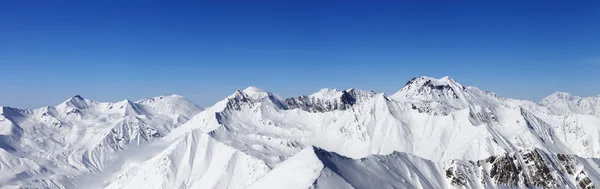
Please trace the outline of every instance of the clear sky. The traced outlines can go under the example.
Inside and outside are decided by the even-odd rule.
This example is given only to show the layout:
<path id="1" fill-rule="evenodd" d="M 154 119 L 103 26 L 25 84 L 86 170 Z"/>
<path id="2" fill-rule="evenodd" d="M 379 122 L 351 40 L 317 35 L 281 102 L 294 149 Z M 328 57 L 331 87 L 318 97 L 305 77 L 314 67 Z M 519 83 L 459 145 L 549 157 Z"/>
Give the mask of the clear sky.
<path id="1" fill-rule="evenodd" d="M 253 85 L 284 96 L 293 96 L 312 93 L 322 88 L 355 88 L 392 94 L 398 90 L 412 77 L 424 75 L 435 77 L 450 76 L 465 85 L 476 86 L 508 97 L 538 100 L 558 90 L 582 96 L 600 95 L 600 2 L 593 1 L 490 1 L 486 3 L 471 1 L 434 2 L 398 1 L 215 1 L 209 3 L 193 1 L 45 1 L 0 1 L 0 105 L 27 108 L 55 105 L 76 94 L 99 101 L 138 100 L 142 98 L 175 93 L 183 95 L 202 106 L 209 106 L 240 89 Z"/>

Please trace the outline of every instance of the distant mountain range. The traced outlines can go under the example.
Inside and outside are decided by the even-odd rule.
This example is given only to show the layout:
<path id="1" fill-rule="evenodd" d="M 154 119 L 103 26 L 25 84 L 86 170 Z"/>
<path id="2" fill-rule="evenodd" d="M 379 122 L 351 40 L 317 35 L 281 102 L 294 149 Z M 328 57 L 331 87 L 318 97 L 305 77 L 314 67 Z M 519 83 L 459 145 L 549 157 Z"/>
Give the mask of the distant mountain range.
<path id="1" fill-rule="evenodd" d="M 240 90 L 204 110 L 179 95 L 161 96 L 135 102 L 127 100 L 115 103 L 99 102 L 75 96 L 56 106 L 31 110 L 0 107 L 0 187 L 63 188 L 357 188 L 594 188 L 600 181 L 600 96 L 581 98 L 561 91 L 551 95 L 538 102 L 506 98 L 475 87 L 465 86 L 448 77 L 441 78 L 417 77 L 407 82 L 401 90 L 390 96 L 372 91 L 324 89 L 310 95 L 286 98 L 255 87 Z"/>

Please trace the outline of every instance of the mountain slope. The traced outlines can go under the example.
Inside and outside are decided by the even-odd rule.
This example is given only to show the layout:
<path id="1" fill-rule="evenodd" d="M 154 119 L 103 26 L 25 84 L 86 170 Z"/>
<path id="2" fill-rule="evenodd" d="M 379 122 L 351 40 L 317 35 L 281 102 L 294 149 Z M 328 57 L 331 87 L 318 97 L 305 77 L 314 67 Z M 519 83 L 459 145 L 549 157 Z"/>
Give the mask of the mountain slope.
<path id="1" fill-rule="evenodd" d="M 381 188 L 501 188 L 520 187 L 553 188 L 594 187 L 600 180 L 600 164 L 600 117 L 596 115 L 591 98 L 583 103 L 575 98 L 547 98 L 539 103 L 502 97 L 496 94 L 473 87 L 464 86 L 451 78 L 416 77 L 410 81 L 396 93 L 390 96 L 372 91 L 323 89 L 313 94 L 286 98 L 255 87 L 239 90 L 203 111 L 180 96 L 164 96 L 133 102 L 99 103 L 76 96 L 58 106 L 32 110 L 22 110 L 4 107 L 0 119 L 0 146 L 2 154 L 0 161 L 0 180 L 6 186 L 89 188 Z"/>
<path id="2" fill-rule="evenodd" d="M 164 96 L 145 100 L 141 103 L 135 103 L 128 100 L 115 103 L 108 103 L 92 101 L 79 96 L 75 96 L 54 107 L 48 107 L 32 110 L 23 110 L 6 107 L 1 107 L 0 123 L 3 128 L 0 137 L 0 151 L 6 154 L 0 160 L 5 166 L 0 167 L 0 172 L 13 174 L 2 174 L 0 185 L 7 186 L 13 185 L 37 187 L 55 186 L 60 187 L 68 187 L 74 177 L 82 173 L 100 171 L 112 160 L 115 153 L 125 149 L 130 145 L 138 145 L 163 136 L 171 130 L 186 121 L 202 109 L 180 96 Z M 166 106 L 169 104 L 176 104 L 176 106 Z"/>

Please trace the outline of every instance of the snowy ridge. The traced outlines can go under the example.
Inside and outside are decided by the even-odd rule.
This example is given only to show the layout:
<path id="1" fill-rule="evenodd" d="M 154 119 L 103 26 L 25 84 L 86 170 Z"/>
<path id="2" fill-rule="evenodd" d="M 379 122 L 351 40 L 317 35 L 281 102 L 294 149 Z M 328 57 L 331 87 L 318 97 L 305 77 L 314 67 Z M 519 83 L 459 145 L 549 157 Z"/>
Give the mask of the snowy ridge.
<path id="1" fill-rule="evenodd" d="M 600 116 L 600 95 L 591 97 L 587 97 L 583 98 L 578 96 L 575 96 L 569 93 L 561 92 L 557 92 L 541 100 L 538 104 L 549 107 L 552 111 L 558 114 L 569 114 L 567 113 L 576 114 L 582 114 L 589 115 Z"/>
<path id="2" fill-rule="evenodd" d="M 239 90 L 204 111 L 178 95 L 162 96 L 134 102 L 127 100 L 115 103 L 100 103 L 76 96 L 57 106 L 31 110 L 25 110 L 3 107 L 0 118 L 0 166 L 0 185 L 61 188 L 358 188 L 553 188 L 594 187 L 600 180 L 600 126 L 596 97 L 585 98 L 556 94 L 537 103 L 521 100 L 505 98 L 491 92 L 463 85 L 451 78 L 418 77 L 411 80 L 396 93 L 390 96 L 369 91 L 324 89 L 310 95 L 286 98 L 255 87 Z"/>
<path id="3" fill-rule="evenodd" d="M 163 136 L 201 110 L 187 100 L 179 101 L 180 108 L 173 110 L 167 107 L 152 103 L 139 104 L 128 100 L 115 103 L 97 102 L 77 95 L 54 107 L 45 107 L 33 110 L 24 110 L 6 107 L 2 107 L 2 113 L 0 117 L 3 132 L 0 136 L 0 150 L 8 154 L 0 159 L 0 164 L 6 165 L 1 167 L 0 186 L 58 187 L 73 187 L 73 177 L 84 173 L 101 171 L 113 159 L 116 152 L 126 149 L 130 145 L 137 145 L 150 141 L 154 138 Z M 179 113 L 177 120 L 170 115 L 171 111 L 189 111 Z M 169 97 L 155 103 L 171 100 Z"/>
<path id="4" fill-rule="evenodd" d="M 372 155 L 359 159 L 353 159 L 345 157 L 335 153 L 315 148 L 315 152 L 317 156 L 323 163 L 325 167 L 322 171 L 318 180 L 312 185 L 316 188 L 334 188 L 337 186 L 346 186 L 349 188 L 395 188 L 401 187 L 406 188 L 442 188 L 446 187 L 445 182 L 438 182 L 444 179 L 434 162 L 417 157 L 408 154 L 395 152 L 388 155 Z"/>

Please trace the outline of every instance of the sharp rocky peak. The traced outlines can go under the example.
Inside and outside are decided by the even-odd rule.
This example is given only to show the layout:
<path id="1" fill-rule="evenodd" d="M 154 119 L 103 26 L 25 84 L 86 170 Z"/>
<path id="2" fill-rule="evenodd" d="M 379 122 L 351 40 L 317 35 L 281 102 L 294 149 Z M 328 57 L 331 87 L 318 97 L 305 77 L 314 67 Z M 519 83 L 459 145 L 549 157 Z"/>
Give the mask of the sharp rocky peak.
<path id="1" fill-rule="evenodd" d="M 463 87 L 462 85 L 457 82 L 452 78 L 448 77 L 450 76 L 445 76 L 439 79 L 434 78 L 426 76 L 422 76 L 420 77 L 416 77 L 408 81 L 404 87 L 403 86 L 402 90 L 406 90 L 411 89 L 417 87 L 437 87 L 456 86 Z"/>
<path id="2" fill-rule="evenodd" d="M 307 96 L 306 95 L 290 98 L 285 99 L 285 104 L 287 109 L 293 109 L 298 108 L 310 112 L 325 112 L 337 110 L 345 110 L 350 108 L 356 104 L 375 95 L 375 93 L 371 91 L 369 92 L 359 90 L 352 88 L 345 90 L 341 91 L 337 89 L 329 89 L 325 88 L 311 95 Z"/>
<path id="3" fill-rule="evenodd" d="M 115 105 L 132 106 L 130 107 L 136 106 L 136 104 L 130 100 L 128 99 L 127 99 L 114 103 Z"/>
<path id="4" fill-rule="evenodd" d="M 239 110 L 242 105 L 246 104 L 251 106 L 256 102 L 263 102 L 272 103 L 279 107 L 284 107 L 284 99 L 274 94 L 256 87 L 250 86 L 243 90 L 238 90 L 229 96 L 225 100 L 227 105 L 226 106 L 234 109 Z"/>
<path id="5" fill-rule="evenodd" d="M 83 97 L 79 95 L 76 95 L 68 99 L 70 101 L 83 101 L 86 99 L 84 98 Z"/>
<path id="6" fill-rule="evenodd" d="M 78 109 L 84 109 L 89 107 L 90 105 L 90 104 L 94 103 L 94 101 L 86 99 L 79 95 L 75 95 L 62 103 L 58 106 L 63 106 L 70 107 Z"/>
<path id="7" fill-rule="evenodd" d="M 128 99 L 121 101 L 113 104 L 113 107 L 116 108 L 126 115 L 137 114 L 141 114 L 142 111 L 141 110 L 136 103 L 135 103 Z"/>

